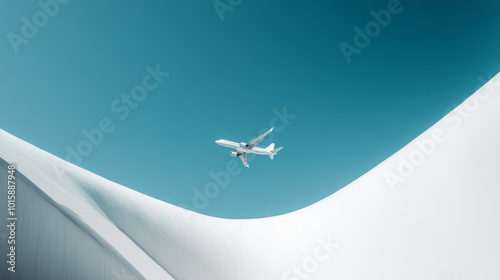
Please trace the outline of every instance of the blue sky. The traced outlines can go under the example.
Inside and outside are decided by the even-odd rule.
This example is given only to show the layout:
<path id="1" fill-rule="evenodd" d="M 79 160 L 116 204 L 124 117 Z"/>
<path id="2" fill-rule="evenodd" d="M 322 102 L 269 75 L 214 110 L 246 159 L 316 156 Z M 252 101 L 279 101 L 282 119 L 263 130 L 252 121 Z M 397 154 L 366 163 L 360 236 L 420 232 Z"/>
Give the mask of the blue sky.
<path id="1" fill-rule="evenodd" d="M 5 130 L 63 159 L 86 138 L 82 132 L 98 129 L 103 121 L 107 130 L 78 165 L 109 179 L 164 201 L 213 216 L 236 218 L 250 218 L 277 215 L 305 207 L 335 192 L 375 166 L 408 143 L 474 92 L 483 82 L 478 77 L 488 78 L 500 71 L 500 2 L 496 1 L 330 1 L 219 1 L 214 3 L 210 1 L 70 1 L 66 4 L 42 0 L 42 6 L 36 2 L 2 1 L 0 5 L 0 94 L 0 127 Z M 269 138 L 284 149 L 272 160 L 263 156 L 253 158 L 250 169 L 243 168 L 238 160 L 229 156 L 230 150 L 213 143 L 219 138 L 244 142 L 268 127 L 272 121 L 278 128 Z M 364 30 L 374 19 L 374 14 L 381 14 L 387 26 L 371 25 L 369 41 L 356 48 L 354 27 Z M 343 41 L 358 51 L 346 57 L 339 46 Z M 217 192 L 204 200 L 195 195 L 207 189 Z M 213 179 L 211 172 L 229 180 L 228 184 Z M 232 175 L 224 176 L 228 162 L 234 170 Z M 154 90 L 140 92 L 148 75 L 147 85 Z M 130 101 L 132 91 L 138 99 Z"/>

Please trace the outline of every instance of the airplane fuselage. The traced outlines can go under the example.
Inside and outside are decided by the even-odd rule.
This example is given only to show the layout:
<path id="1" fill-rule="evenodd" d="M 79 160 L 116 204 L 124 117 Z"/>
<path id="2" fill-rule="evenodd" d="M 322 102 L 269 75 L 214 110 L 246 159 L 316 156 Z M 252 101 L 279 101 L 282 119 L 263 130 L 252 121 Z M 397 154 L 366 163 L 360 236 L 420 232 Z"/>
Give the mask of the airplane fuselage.
<path id="1" fill-rule="evenodd" d="M 258 147 L 248 148 L 246 147 L 245 143 L 239 143 L 227 140 L 221 139 L 222 140 L 217 140 L 216 143 L 222 146 L 223 146 L 235 149 L 240 153 L 252 153 L 262 155 L 269 155 L 270 151 L 263 148 Z"/>

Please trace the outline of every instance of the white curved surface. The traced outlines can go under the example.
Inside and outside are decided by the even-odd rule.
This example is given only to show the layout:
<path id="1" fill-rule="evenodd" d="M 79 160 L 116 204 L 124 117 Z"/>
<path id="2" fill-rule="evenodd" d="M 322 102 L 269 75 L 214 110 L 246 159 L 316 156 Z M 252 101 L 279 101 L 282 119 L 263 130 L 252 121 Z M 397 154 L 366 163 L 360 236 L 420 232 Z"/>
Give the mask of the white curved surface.
<path id="1" fill-rule="evenodd" d="M 39 250 L 54 250 L 53 255 L 65 255 L 64 272 L 68 279 L 89 279 L 86 273 L 78 270 L 78 266 L 93 267 L 92 259 L 102 260 L 92 279 L 167 279 L 190 280 L 322 279 L 391 280 L 434 279 L 451 280 L 474 279 L 491 280 L 500 278 L 500 81 L 499 74 L 457 108 L 412 142 L 370 171 L 336 193 L 306 208 L 287 214 L 269 218 L 237 220 L 215 218 L 191 212 L 136 192 L 75 166 L 0 130 L 0 158 L 9 163 L 15 163 L 26 179 L 26 191 L 19 199 L 24 208 L 19 210 L 25 221 L 40 221 L 37 225 L 39 231 L 50 225 L 51 234 L 39 235 L 34 232 L 19 234 L 19 250 L 25 253 L 16 276 L 5 272 L 5 246 L 2 242 L 1 279 L 21 279 L 22 269 L 34 270 L 35 280 L 61 274 L 61 263 L 41 260 Z M 52 242 L 51 237 L 70 241 L 64 244 L 42 249 L 44 244 Z M 49 214 L 32 218 L 29 209 L 35 205 Z M 82 252 L 69 245 L 73 242 L 81 242 L 91 249 Z M 0 197 L 2 210 L 6 200 L 3 192 Z M 35 268 L 26 267 L 26 263 L 39 265 Z M 412 166 L 400 167 L 407 160 Z M 30 243 L 29 249 L 20 245 Z"/>

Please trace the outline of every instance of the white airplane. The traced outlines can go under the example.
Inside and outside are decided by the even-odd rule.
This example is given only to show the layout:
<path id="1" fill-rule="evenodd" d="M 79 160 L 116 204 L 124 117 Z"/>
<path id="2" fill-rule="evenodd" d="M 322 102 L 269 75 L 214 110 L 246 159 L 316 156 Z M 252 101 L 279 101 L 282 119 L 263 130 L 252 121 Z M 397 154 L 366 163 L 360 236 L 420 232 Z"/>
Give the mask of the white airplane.
<path id="1" fill-rule="evenodd" d="M 238 143 L 222 139 L 215 141 L 219 145 L 227 147 L 236 149 L 236 152 L 233 151 L 229 154 L 234 157 L 239 157 L 242 161 L 245 166 L 249 168 L 247 160 L 247 153 L 252 153 L 262 155 L 268 155 L 272 159 L 283 147 L 276 148 L 274 143 L 271 144 L 266 148 L 255 147 L 263 138 L 273 130 L 273 127 L 271 129 L 254 139 L 246 143 L 242 142 Z"/>

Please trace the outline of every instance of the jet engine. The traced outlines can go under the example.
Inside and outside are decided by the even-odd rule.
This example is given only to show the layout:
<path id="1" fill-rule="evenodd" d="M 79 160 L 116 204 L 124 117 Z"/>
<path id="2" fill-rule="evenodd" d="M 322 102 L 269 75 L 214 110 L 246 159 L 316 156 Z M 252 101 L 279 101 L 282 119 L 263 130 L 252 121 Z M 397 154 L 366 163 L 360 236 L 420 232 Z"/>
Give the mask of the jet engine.
<path id="1" fill-rule="evenodd" d="M 240 147 L 244 148 L 248 148 L 248 144 L 243 142 L 240 142 L 239 146 L 240 144 Z"/>
<path id="2" fill-rule="evenodd" d="M 237 157 L 238 155 L 238 153 L 233 151 L 229 153 L 231 154 L 230 155 L 234 157 Z"/>

